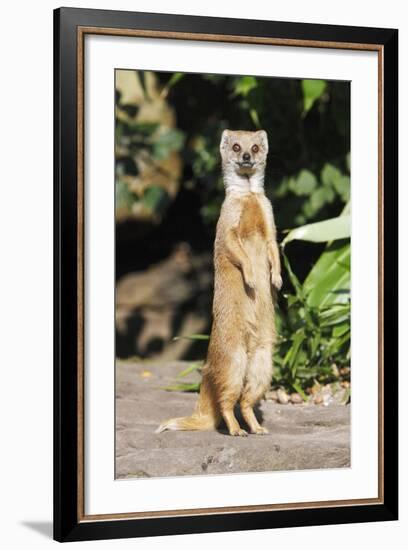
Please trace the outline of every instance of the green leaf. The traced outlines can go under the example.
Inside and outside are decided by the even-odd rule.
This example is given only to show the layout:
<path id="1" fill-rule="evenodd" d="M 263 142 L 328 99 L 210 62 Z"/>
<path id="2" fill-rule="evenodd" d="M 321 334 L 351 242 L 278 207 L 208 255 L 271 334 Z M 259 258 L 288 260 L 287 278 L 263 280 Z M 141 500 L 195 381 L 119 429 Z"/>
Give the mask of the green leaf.
<path id="1" fill-rule="evenodd" d="M 255 108 L 251 108 L 249 111 L 250 116 L 253 123 L 256 128 L 261 128 L 261 125 L 258 113 Z"/>
<path id="2" fill-rule="evenodd" d="M 332 304 L 329 308 L 320 307 L 320 326 L 326 328 L 331 327 L 335 327 L 341 325 L 346 321 L 349 323 L 350 319 L 350 304 L 349 302 L 345 304 Z M 345 295 L 349 301 L 349 290 L 345 290 L 343 295 Z"/>
<path id="3" fill-rule="evenodd" d="M 288 309 L 289 308 L 295 304 L 296 304 L 300 301 L 299 300 L 298 296 L 297 296 L 290 294 L 291 295 L 287 295 L 286 297 L 288 305 Z"/>
<path id="4" fill-rule="evenodd" d="M 332 371 L 330 366 L 324 366 L 318 365 L 320 366 L 308 367 L 299 367 L 296 374 L 298 378 L 306 380 L 316 378 L 320 375 L 331 375 Z"/>
<path id="5" fill-rule="evenodd" d="M 301 346 L 305 338 L 305 334 L 303 330 L 299 330 L 294 336 L 293 339 L 292 344 L 287 353 L 284 360 L 284 363 L 287 364 L 291 372 L 293 379 L 296 375 L 296 371 L 298 354 Z"/>
<path id="6" fill-rule="evenodd" d="M 308 397 L 301 387 L 299 383 L 295 382 L 292 385 L 295 391 L 301 395 L 302 399 L 306 402 L 308 399 Z"/>
<path id="7" fill-rule="evenodd" d="M 333 338 L 329 346 L 327 346 L 326 353 L 326 357 L 330 357 L 334 355 L 335 354 L 340 352 L 342 347 L 345 343 L 349 343 L 350 339 L 350 331 L 347 331 L 343 336 L 339 337 Z"/>
<path id="8" fill-rule="evenodd" d="M 178 377 L 182 377 L 186 376 L 192 372 L 193 372 L 200 369 L 203 365 L 203 361 L 197 361 L 193 362 L 185 369 L 176 376 Z"/>
<path id="9" fill-rule="evenodd" d="M 343 215 L 350 214 L 351 212 L 351 207 L 350 202 L 351 201 L 347 202 L 342 211 L 340 215 L 342 216 Z"/>
<path id="10" fill-rule="evenodd" d="M 320 335 L 321 334 L 317 333 L 310 338 L 309 339 L 308 343 L 310 352 L 310 357 L 313 359 L 315 356 L 318 349 L 318 347 L 320 343 Z"/>
<path id="11" fill-rule="evenodd" d="M 311 206 L 314 213 L 318 212 L 322 208 L 326 202 L 330 202 L 334 196 L 333 192 L 330 188 L 320 187 L 311 194 L 310 201 Z"/>
<path id="12" fill-rule="evenodd" d="M 341 173 L 339 169 L 333 165 L 328 163 L 326 163 L 323 168 L 321 172 L 321 179 L 323 183 L 325 186 L 329 186 L 333 185 L 334 181 L 341 176 Z"/>
<path id="13" fill-rule="evenodd" d="M 130 211 L 133 204 L 136 200 L 136 196 L 130 191 L 128 185 L 120 180 L 116 180 L 115 191 L 116 209 L 125 209 Z"/>
<path id="14" fill-rule="evenodd" d="M 333 327 L 333 335 L 334 333 L 334 329 L 345 322 L 349 323 L 350 317 L 350 313 L 351 312 L 347 311 L 343 313 L 338 317 L 331 317 L 327 319 L 322 320 L 321 327 L 326 328 Z"/>
<path id="15" fill-rule="evenodd" d="M 334 185 L 335 189 L 342 199 L 345 202 L 349 201 L 350 195 L 350 178 L 347 176 L 343 176 L 344 175 L 341 176 L 335 180 Z"/>
<path id="16" fill-rule="evenodd" d="M 185 75 L 185 73 L 179 72 L 174 72 L 162 90 L 161 94 L 160 94 L 162 98 L 166 98 L 168 94 L 172 87 L 174 87 Z"/>
<path id="17" fill-rule="evenodd" d="M 172 128 L 165 131 L 161 133 L 156 136 L 152 137 L 153 157 L 158 160 L 162 160 L 168 157 L 169 154 L 173 151 L 179 151 L 183 147 L 184 141 L 184 133 L 177 129 Z"/>
<path id="18" fill-rule="evenodd" d="M 344 335 L 348 332 L 350 332 L 350 322 L 348 319 L 348 322 L 345 322 L 333 328 L 333 337 L 337 337 L 336 338 L 340 337 Z"/>
<path id="19" fill-rule="evenodd" d="M 284 246 L 289 242 L 295 240 L 302 240 L 312 242 L 324 242 L 348 238 L 350 237 L 350 215 L 345 215 L 323 221 L 305 225 L 294 229 L 290 231 L 282 242 L 282 246 Z"/>
<path id="20" fill-rule="evenodd" d="M 153 185 L 145 190 L 142 200 L 143 205 L 151 212 L 157 214 L 161 214 L 165 210 L 169 203 L 169 197 L 167 191 L 161 187 Z"/>
<path id="21" fill-rule="evenodd" d="M 306 302 L 311 307 L 323 308 L 336 303 L 347 303 L 349 298 L 348 293 L 338 292 L 350 289 L 350 244 L 339 241 L 332 243 L 322 254 L 309 273 L 303 284 L 304 291 L 307 295 Z"/>
<path id="22" fill-rule="evenodd" d="M 257 79 L 253 76 L 244 76 L 239 78 L 235 85 L 234 95 L 240 95 L 246 97 L 252 89 L 256 88 L 258 84 Z"/>
<path id="23" fill-rule="evenodd" d="M 310 195 L 312 191 L 316 188 L 317 180 L 314 174 L 308 170 L 305 169 L 300 171 L 299 175 L 297 176 L 296 180 L 292 179 L 290 183 L 290 188 L 296 195 L 301 196 L 305 196 Z"/>
<path id="24" fill-rule="evenodd" d="M 284 263 L 289 276 L 291 282 L 296 292 L 296 295 L 299 300 L 303 301 L 304 297 L 304 294 L 302 286 L 294 273 L 292 269 L 289 261 L 284 251 L 283 247 L 282 247 L 282 251 L 283 255 Z M 283 241 L 282 245 L 285 243 Z"/>
<path id="25" fill-rule="evenodd" d="M 330 164 L 326 163 L 323 168 L 321 172 L 321 179 L 326 188 L 333 187 L 345 203 L 349 200 L 350 192 L 350 180 L 349 176 L 342 174 L 338 168 Z"/>
<path id="26" fill-rule="evenodd" d="M 168 391 L 175 391 L 192 392 L 196 392 L 200 389 L 200 384 L 198 383 L 178 383 L 180 384 L 175 384 L 165 387 L 164 389 Z"/>
<path id="27" fill-rule="evenodd" d="M 317 100 L 321 97 L 325 90 L 327 86 L 327 82 L 323 80 L 313 79 L 306 79 L 302 80 L 303 102 L 303 116 L 311 109 L 315 102 Z"/>

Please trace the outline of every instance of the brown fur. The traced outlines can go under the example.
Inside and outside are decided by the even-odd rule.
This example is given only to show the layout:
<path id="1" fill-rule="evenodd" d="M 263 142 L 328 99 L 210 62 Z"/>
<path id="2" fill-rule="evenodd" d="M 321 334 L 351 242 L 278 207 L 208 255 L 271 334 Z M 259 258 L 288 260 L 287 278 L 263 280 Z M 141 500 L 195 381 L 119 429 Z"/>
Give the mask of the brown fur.
<path id="1" fill-rule="evenodd" d="M 194 412 L 191 417 L 174 418 L 162 423 L 157 431 L 172 430 L 204 430 L 215 429 L 223 418 L 231 435 L 248 435 L 241 427 L 234 414 L 234 407 L 239 402 L 244 419 L 252 433 L 263 434 L 268 431 L 257 422 L 253 408 L 263 396 L 270 383 L 272 375 L 272 355 L 275 338 L 274 310 L 271 283 L 278 289 L 281 285 L 279 252 L 276 240 L 276 232 L 271 205 L 263 191 L 263 179 L 267 150 L 266 132 L 235 132 L 225 131 L 221 143 L 225 186 L 227 192 L 218 221 L 214 249 L 215 282 L 214 286 L 213 321 L 206 363 L 202 371 L 203 378 L 198 401 Z M 251 154 L 252 166 L 243 166 L 240 159 L 245 152 L 250 152 L 254 142 L 259 148 L 259 152 Z M 233 147 L 238 142 L 241 150 L 237 153 Z"/>

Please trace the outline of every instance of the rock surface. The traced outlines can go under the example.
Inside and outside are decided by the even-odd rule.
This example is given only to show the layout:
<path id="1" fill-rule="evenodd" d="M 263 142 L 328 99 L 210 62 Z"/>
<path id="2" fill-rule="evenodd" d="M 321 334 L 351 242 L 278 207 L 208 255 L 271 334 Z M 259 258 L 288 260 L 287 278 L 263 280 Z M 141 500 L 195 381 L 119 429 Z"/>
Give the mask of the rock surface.
<path id="1" fill-rule="evenodd" d="M 335 404 L 323 406 L 290 403 L 283 405 L 268 401 L 262 401 L 256 413 L 262 424 L 268 428 L 270 433 L 264 436 L 230 437 L 222 426 L 219 431 L 207 432 L 172 432 L 154 433 L 160 422 L 170 417 L 190 415 L 197 399 L 197 393 L 173 392 L 165 391 L 164 387 L 174 383 L 176 377 L 187 365 L 183 362 L 159 363 L 144 362 L 138 363 L 117 362 L 116 370 L 116 478 L 153 477 L 217 474 L 302 469 L 341 468 L 350 466 L 350 406 Z M 199 379 L 196 372 L 180 381 L 191 382 Z"/>

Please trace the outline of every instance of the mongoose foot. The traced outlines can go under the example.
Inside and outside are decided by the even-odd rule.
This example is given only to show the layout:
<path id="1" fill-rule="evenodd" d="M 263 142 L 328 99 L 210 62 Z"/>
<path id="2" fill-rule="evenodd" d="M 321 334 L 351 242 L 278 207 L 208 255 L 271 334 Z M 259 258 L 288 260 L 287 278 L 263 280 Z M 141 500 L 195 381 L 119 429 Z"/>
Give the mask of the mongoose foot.
<path id="1" fill-rule="evenodd" d="M 245 437 L 249 435 L 248 434 L 244 429 L 238 428 L 240 429 L 235 429 L 231 431 L 230 430 L 230 435 L 233 436 L 241 436 Z"/>
<path id="2" fill-rule="evenodd" d="M 245 282 L 245 284 L 249 291 L 254 291 L 255 289 L 255 282 L 251 279 L 246 279 Z"/>
<path id="3" fill-rule="evenodd" d="M 280 290 L 282 286 L 282 280 L 281 276 L 272 272 L 271 277 L 272 285 L 278 290 Z"/>
<path id="4" fill-rule="evenodd" d="M 269 432 L 267 428 L 260 426 L 259 427 L 251 430 L 251 432 L 252 434 L 263 435 L 269 434 Z"/>

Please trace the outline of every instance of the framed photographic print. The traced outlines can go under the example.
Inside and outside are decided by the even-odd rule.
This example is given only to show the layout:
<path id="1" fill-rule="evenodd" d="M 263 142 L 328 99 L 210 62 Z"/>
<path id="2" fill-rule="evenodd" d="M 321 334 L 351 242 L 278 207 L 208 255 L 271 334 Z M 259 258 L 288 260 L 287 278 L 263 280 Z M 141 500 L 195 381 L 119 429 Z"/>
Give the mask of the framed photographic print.
<path id="1" fill-rule="evenodd" d="M 55 216 L 54 537 L 59 541 L 162 535 L 397 519 L 397 30 L 63 8 L 54 11 Z"/>

